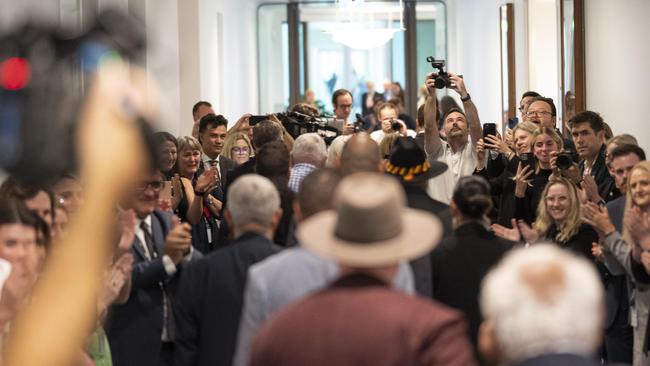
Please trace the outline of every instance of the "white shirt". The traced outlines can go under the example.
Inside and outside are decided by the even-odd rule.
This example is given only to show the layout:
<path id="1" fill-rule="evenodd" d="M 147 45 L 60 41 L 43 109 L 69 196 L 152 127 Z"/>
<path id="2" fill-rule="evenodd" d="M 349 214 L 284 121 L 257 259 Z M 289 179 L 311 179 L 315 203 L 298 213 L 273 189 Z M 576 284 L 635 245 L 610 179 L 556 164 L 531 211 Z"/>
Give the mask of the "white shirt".
<path id="1" fill-rule="evenodd" d="M 436 177 L 429 180 L 427 191 L 431 197 L 444 203 L 449 204 L 451 200 L 455 186 L 460 177 L 472 175 L 476 167 L 478 160 L 477 154 L 474 145 L 468 141 L 463 148 L 455 153 L 452 150 L 450 145 L 445 141 L 441 141 L 441 148 L 435 153 L 428 156 L 429 160 L 443 162 L 448 165 L 448 170 Z"/>
<path id="2" fill-rule="evenodd" d="M 380 144 L 383 139 L 386 135 L 384 131 L 380 129 L 380 130 L 373 131 L 370 135 L 371 138 L 379 144 Z M 407 129 L 407 136 L 410 137 L 415 138 L 416 134 L 416 132 L 410 129 Z"/>
<path id="3" fill-rule="evenodd" d="M 212 169 L 211 161 L 214 160 L 216 161 L 216 167 L 219 179 L 222 175 L 220 169 L 220 156 L 222 155 L 218 155 L 216 159 L 212 159 L 208 156 L 206 154 L 202 154 L 202 159 L 204 170 L 208 170 Z"/>

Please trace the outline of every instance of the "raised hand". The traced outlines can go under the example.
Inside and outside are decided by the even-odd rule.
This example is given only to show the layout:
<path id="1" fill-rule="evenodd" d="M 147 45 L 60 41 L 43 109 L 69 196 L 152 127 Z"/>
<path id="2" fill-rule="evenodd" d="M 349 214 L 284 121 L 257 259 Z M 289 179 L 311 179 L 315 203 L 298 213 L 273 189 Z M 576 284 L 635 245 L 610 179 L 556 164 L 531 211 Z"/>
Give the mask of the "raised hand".
<path id="1" fill-rule="evenodd" d="M 129 252 L 132 246 L 134 241 L 137 222 L 136 215 L 134 211 L 130 209 L 118 212 L 118 222 L 120 233 L 120 238 L 118 244 L 118 250 L 123 253 Z"/>
<path id="2" fill-rule="evenodd" d="M 165 255 L 168 255 L 175 264 L 178 264 L 183 259 L 184 255 L 188 253 L 190 249 L 192 239 L 191 230 L 191 226 L 187 223 L 174 223 L 166 238 L 165 249 Z"/>
<path id="3" fill-rule="evenodd" d="M 523 220 L 518 220 L 517 222 L 517 226 L 519 230 L 524 239 L 527 243 L 534 243 L 539 239 L 539 235 L 537 231 L 535 230 L 530 226 Z"/>
<path id="4" fill-rule="evenodd" d="M 643 213 L 639 207 L 631 207 L 626 213 L 624 217 L 624 225 L 629 231 L 634 241 L 645 250 L 650 250 L 650 218 L 648 213 Z"/>
<path id="5" fill-rule="evenodd" d="M 589 175 L 584 175 L 580 187 L 584 189 L 588 199 L 592 202 L 598 202 L 602 200 L 598 191 L 598 187 L 595 180 L 593 176 Z"/>
<path id="6" fill-rule="evenodd" d="M 606 208 L 596 204 L 592 202 L 587 202 L 582 205 L 582 216 L 584 221 L 591 226 L 598 232 L 601 237 L 604 237 L 610 234 L 616 230 L 610 219 L 608 212 Z"/>
<path id="7" fill-rule="evenodd" d="M 515 189 L 515 196 L 519 198 L 524 198 L 526 191 L 527 187 L 532 186 L 530 177 L 533 173 L 533 171 L 529 165 L 523 165 L 519 162 L 516 174 L 514 178 L 516 184 Z"/>
<path id="8" fill-rule="evenodd" d="M 462 98 L 466 97 L 468 94 L 463 78 L 462 78 L 457 75 L 450 72 L 448 73 L 451 83 L 451 89 L 457 92 L 461 97 Z"/>
<path id="9" fill-rule="evenodd" d="M 492 224 L 492 229 L 495 235 L 508 240 L 515 241 L 521 241 L 521 236 L 517 227 L 516 219 L 512 219 L 511 222 L 513 228 L 507 228 L 501 225 L 497 224 Z"/>

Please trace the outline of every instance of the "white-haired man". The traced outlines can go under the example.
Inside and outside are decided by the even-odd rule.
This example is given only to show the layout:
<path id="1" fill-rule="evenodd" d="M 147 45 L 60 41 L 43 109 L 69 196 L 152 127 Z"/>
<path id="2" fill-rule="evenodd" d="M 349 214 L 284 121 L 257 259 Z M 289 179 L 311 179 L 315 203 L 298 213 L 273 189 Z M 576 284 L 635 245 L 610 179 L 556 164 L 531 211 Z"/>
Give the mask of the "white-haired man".
<path id="1" fill-rule="evenodd" d="M 481 295 L 481 310 L 485 319 L 479 332 L 479 347 L 487 360 L 502 364 L 521 366 L 540 366 L 545 365 L 562 366 L 601 365 L 594 357 L 602 339 L 602 327 L 604 306 L 602 285 L 593 264 L 551 244 L 537 244 L 530 248 L 515 250 L 505 257 L 500 264 L 487 275 L 483 283 Z"/>
<path id="2" fill-rule="evenodd" d="M 174 353 L 174 365 L 231 365 L 236 343 L 240 315 L 243 304 L 243 293 L 248 267 L 280 250 L 272 242 L 273 235 L 282 214 L 279 194 L 271 181 L 256 174 L 247 174 L 234 181 L 228 192 L 228 206 L 225 210 L 224 215 L 234 233 L 234 240 L 230 245 L 211 254 L 187 269 L 182 275 L 176 298 L 177 302 L 174 311 L 176 323 L 176 343 Z"/>
<path id="3" fill-rule="evenodd" d="M 307 175 L 316 169 L 324 166 L 327 156 L 327 149 L 324 140 L 316 133 L 308 133 L 299 136 L 295 139 L 292 150 L 290 154 L 290 161 L 291 171 L 288 186 L 291 191 L 297 194 L 301 182 Z"/>

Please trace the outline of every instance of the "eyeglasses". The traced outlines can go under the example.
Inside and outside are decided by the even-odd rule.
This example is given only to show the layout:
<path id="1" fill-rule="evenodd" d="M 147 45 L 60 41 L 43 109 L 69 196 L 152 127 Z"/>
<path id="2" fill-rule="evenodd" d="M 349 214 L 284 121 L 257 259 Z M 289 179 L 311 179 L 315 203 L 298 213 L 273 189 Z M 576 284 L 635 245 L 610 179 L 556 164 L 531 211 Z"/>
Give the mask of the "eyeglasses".
<path id="1" fill-rule="evenodd" d="M 161 181 L 152 181 L 150 182 L 145 182 L 141 183 L 137 188 L 136 186 L 136 191 L 141 192 L 145 191 L 146 189 L 150 188 L 155 191 L 160 191 L 162 188 L 164 183 Z"/>
<path id="2" fill-rule="evenodd" d="M 553 113 L 546 111 L 528 111 L 526 114 L 527 117 L 539 116 L 550 115 Z"/>
<path id="3" fill-rule="evenodd" d="M 231 149 L 232 153 L 239 154 L 248 154 L 249 152 L 249 148 L 247 147 L 234 147 Z"/>

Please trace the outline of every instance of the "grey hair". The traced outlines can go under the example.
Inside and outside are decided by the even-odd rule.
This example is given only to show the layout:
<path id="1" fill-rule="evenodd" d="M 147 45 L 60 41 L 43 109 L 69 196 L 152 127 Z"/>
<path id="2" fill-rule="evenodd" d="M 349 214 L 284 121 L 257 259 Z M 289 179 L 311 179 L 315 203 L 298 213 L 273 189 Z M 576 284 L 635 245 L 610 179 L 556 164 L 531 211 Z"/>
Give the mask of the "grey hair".
<path id="1" fill-rule="evenodd" d="M 234 225 L 239 226 L 251 223 L 255 223 L 267 227 L 271 227 L 273 215 L 280 206 L 280 197 L 276 188 L 269 179 L 256 174 L 247 174 L 237 179 L 228 190 L 227 198 L 228 202 L 228 210 L 230 211 Z"/>
<path id="2" fill-rule="evenodd" d="M 596 351 L 602 338 L 602 325 L 604 305 L 602 285 L 592 263 L 552 244 L 536 244 L 529 248 L 512 250 L 484 279 L 480 299 L 481 310 L 486 320 L 492 322 L 498 346 L 505 362 L 509 363 L 548 353 L 571 353 L 589 356 Z"/>
<path id="3" fill-rule="evenodd" d="M 316 133 L 307 133 L 299 136 L 295 139 L 291 153 L 292 160 L 294 164 L 299 163 L 308 163 L 318 167 L 322 166 L 327 156 L 327 149 L 324 140 Z"/>
<path id="4" fill-rule="evenodd" d="M 199 141 L 195 138 L 191 136 L 181 136 L 177 138 L 177 140 L 178 146 L 177 151 L 179 155 L 184 151 L 188 149 L 195 150 L 202 152 L 202 147 Z"/>

